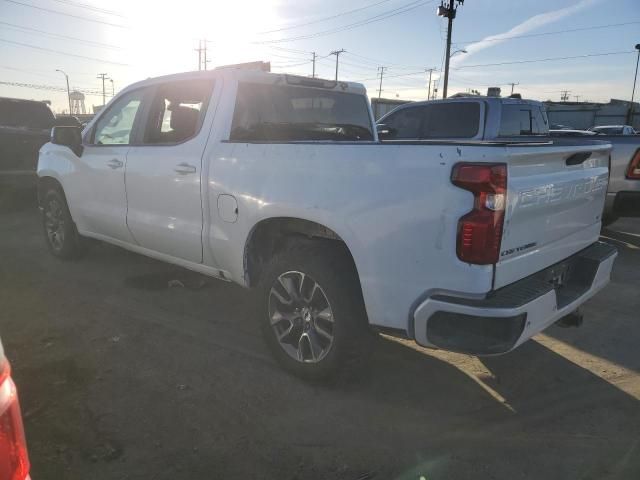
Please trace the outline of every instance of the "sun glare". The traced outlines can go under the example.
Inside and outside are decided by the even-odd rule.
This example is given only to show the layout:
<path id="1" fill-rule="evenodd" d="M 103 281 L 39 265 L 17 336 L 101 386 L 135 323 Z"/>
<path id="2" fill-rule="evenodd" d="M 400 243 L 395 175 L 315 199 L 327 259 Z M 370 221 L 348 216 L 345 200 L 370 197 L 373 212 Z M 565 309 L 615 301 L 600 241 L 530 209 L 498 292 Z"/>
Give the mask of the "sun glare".
<path id="1" fill-rule="evenodd" d="M 209 67 L 254 60 L 268 60 L 264 55 L 264 49 L 255 41 L 263 38 L 259 33 L 282 23 L 276 11 L 280 0 L 244 0 L 222 1 L 186 0 L 179 2 L 153 2 L 148 0 L 131 2 L 125 6 L 122 0 L 121 10 L 127 12 L 127 23 L 131 28 L 111 32 L 109 39 L 124 46 L 124 54 L 130 75 L 136 78 L 197 69 L 197 54 L 195 50 L 200 39 L 207 39 Z"/>

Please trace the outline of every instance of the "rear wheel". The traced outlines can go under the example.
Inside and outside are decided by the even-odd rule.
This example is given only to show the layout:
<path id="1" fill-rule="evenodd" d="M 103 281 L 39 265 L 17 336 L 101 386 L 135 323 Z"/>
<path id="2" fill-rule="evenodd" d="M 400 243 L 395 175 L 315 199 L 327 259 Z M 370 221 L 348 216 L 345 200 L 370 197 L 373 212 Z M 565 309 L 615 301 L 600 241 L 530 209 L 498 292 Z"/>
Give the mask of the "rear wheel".
<path id="1" fill-rule="evenodd" d="M 58 188 L 50 188 L 44 193 L 42 206 L 43 212 L 43 226 L 47 245 L 51 253 L 57 257 L 64 259 L 70 259 L 78 256 L 82 251 L 81 239 L 72 220 L 65 198 Z"/>
<path id="2" fill-rule="evenodd" d="M 299 241 L 272 257 L 265 270 L 260 287 L 260 300 L 262 330 L 266 341 L 279 363 L 291 372 L 305 379 L 321 379 L 344 370 L 358 357 L 358 352 L 369 334 L 366 326 L 367 322 L 357 276 L 350 258 L 343 248 L 334 246 L 322 241 Z"/>

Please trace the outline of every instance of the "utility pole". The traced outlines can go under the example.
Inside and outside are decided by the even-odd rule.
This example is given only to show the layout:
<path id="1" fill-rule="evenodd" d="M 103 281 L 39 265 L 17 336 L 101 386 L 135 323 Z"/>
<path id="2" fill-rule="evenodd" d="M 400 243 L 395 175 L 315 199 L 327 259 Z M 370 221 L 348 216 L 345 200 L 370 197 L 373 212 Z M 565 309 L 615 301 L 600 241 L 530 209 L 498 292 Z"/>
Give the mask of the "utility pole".
<path id="1" fill-rule="evenodd" d="M 56 71 L 61 73 L 65 76 L 66 80 L 66 84 L 68 97 L 69 113 L 69 115 L 72 115 L 72 111 L 70 94 L 69 79 L 67 74 L 63 71 L 59 69 L 56 69 Z M 634 88 L 635 90 L 635 85 Z"/>
<path id="2" fill-rule="evenodd" d="M 513 95 L 514 91 L 514 87 L 517 85 L 519 85 L 519 81 L 518 83 L 511 82 L 513 83 L 508 83 L 508 85 L 511 85 L 511 95 Z"/>
<path id="3" fill-rule="evenodd" d="M 203 70 L 207 71 L 207 62 L 208 64 L 207 55 L 207 40 L 205 39 L 203 39 L 204 50 L 203 53 Z"/>
<path id="4" fill-rule="evenodd" d="M 97 78 L 102 80 L 102 91 L 103 103 L 103 107 L 106 103 L 106 96 L 105 85 L 105 81 L 107 78 L 107 74 L 105 73 L 102 73 L 98 74 Z"/>
<path id="5" fill-rule="evenodd" d="M 568 101 L 569 97 L 569 95 L 570 91 L 566 90 L 562 90 L 564 91 L 561 91 L 561 101 L 565 101 L 564 102 Z"/>
<path id="6" fill-rule="evenodd" d="M 574 95 L 575 100 L 576 98 L 576 103 L 579 102 L 579 98 L 582 96 L 578 95 Z"/>
<path id="7" fill-rule="evenodd" d="M 634 104 L 635 91 L 636 87 L 636 83 L 638 72 L 638 65 L 640 62 L 640 43 L 635 45 L 635 49 L 638 50 L 638 53 L 634 78 L 631 101 L 629 112 L 629 118 L 627 123 L 633 127 Z"/>
<path id="8" fill-rule="evenodd" d="M 430 100 L 431 98 L 431 92 L 432 76 L 432 72 L 437 69 L 434 68 L 431 68 L 424 71 L 429 73 L 428 88 L 428 93 L 427 100 Z"/>
<path id="9" fill-rule="evenodd" d="M 388 67 L 382 66 L 377 68 L 380 73 L 380 78 L 379 93 L 378 98 L 381 98 L 382 86 L 383 77 L 384 73 L 387 68 Z"/>
<path id="10" fill-rule="evenodd" d="M 199 40 L 198 48 L 193 50 L 198 51 L 198 70 L 202 70 L 202 54 L 203 50 L 202 45 L 202 40 Z"/>
<path id="11" fill-rule="evenodd" d="M 316 61 L 317 55 L 315 51 L 313 52 L 312 53 L 312 65 L 313 63 L 312 72 L 312 78 L 315 78 L 316 74 L 315 75 L 316 69 Z"/>
<path id="12" fill-rule="evenodd" d="M 463 4 L 465 0 L 443 0 L 437 11 L 437 15 L 448 18 L 447 39 L 445 61 L 444 81 L 443 90 L 443 99 L 447 98 L 447 94 L 449 74 L 449 68 L 451 53 L 451 45 L 453 21 L 456 15 L 457 6 L 455 5 L 457 1 L 458 6 Z"/>
<path id="13" fill-rule="evenodd" d="M 346 50 L 345 49 L 341 49 L 339 50 L 333 51 L 329 54 L 331 55 L 335 55 L 336 57 L 336 61 L 335 78 L 336 83 L 338 80 L 338 73 L 339 59 L 339 55 L 346 52 Z"/>

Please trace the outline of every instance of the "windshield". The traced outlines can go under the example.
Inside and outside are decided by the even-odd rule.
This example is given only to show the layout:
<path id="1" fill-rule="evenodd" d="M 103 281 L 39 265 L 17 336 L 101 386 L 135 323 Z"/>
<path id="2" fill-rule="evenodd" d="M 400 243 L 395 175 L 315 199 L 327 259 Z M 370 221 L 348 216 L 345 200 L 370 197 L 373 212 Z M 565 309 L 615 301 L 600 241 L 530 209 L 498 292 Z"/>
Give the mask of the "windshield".
<path id="1" fill-rule="evenodd" d="M 345 141 L 368 141 L 373 140 L 370 117 L 366 98 L 362 95 L 317 88 L 290 86 L 279 86 L 251 83 L 240 83 L 239 85 L 231 131 L 230 140 L 235 141 L 317 141 L 322 140 Z"/>

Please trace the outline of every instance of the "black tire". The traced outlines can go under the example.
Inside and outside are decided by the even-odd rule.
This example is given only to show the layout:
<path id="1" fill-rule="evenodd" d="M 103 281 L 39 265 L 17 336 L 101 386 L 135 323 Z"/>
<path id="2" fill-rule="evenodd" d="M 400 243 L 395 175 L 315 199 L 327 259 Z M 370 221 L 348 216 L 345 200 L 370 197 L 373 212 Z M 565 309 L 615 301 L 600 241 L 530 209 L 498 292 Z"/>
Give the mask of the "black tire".
<path id="1" fill-rule="evenodd" d="M 70 213 L 64 196 L 60 189 L 52 187 L 47 189 L 42 198 L 42 208 L 43 212 L 42 219 L 45 238 L 49 251 L 56 257 L 67 260 L 79 257 L 84 251 L 84 247 L 82 239 L 78 233 Z"/>
<path id="2" fill-rule="evenodd" d="M 306 380 L 320 380 L 332 377 L 337 378 L 353 372 L 355 366 L 362 357 L 361 352 L 371 335 L 368 325 L 357 273 L 345 246 L 329 241 L 296 240 L 274 255 L 265 266 L 259 287 L 259 300 L 258 304 L 262 332 L 265 340 L 277 361 L 288 371 Z M 316 314 L 307 313 L 308 321 L 295 319 L 300 323 L 285 342 L 280 343 L 275 329 L 283 328 L 278 324 L 272 326 L 271 318 L 276 316 L 273 308 L 285 308 L 272 291 L 283 295 L 287 293 L 279 279 L 301 278 L 297 272 L 305 273 L 299 289 L 312 299 L 312 309 L 323 309 L 323 297 L 327 300 L 333 321 L 325 323 L 326 308 Z M 327 340 L 317 332 L 330 330 L 333 338 L 322 354 L 316 355 L 317 360 L 311 360 L 312 355 L 311 340 L 305 343 L 310 347 L 297 350 L 307 352 L 306 359 L 296 359 L 287 350 L 291 351 L 288 340 L 300 347 L 302 340 L 297 340 L 297 328 L 314 330 L 315 339 Z M 287 319 L 280 321 L 287 327 L 290 323 L 293 329 L 294 320 Z M 313 283 L 320 287 L 313 295 L 307 295 L 313 288 Z M 293 303 L 287 307 L 294 310 Z M 296 315 L 286 311 L 285 315 Z"/>

